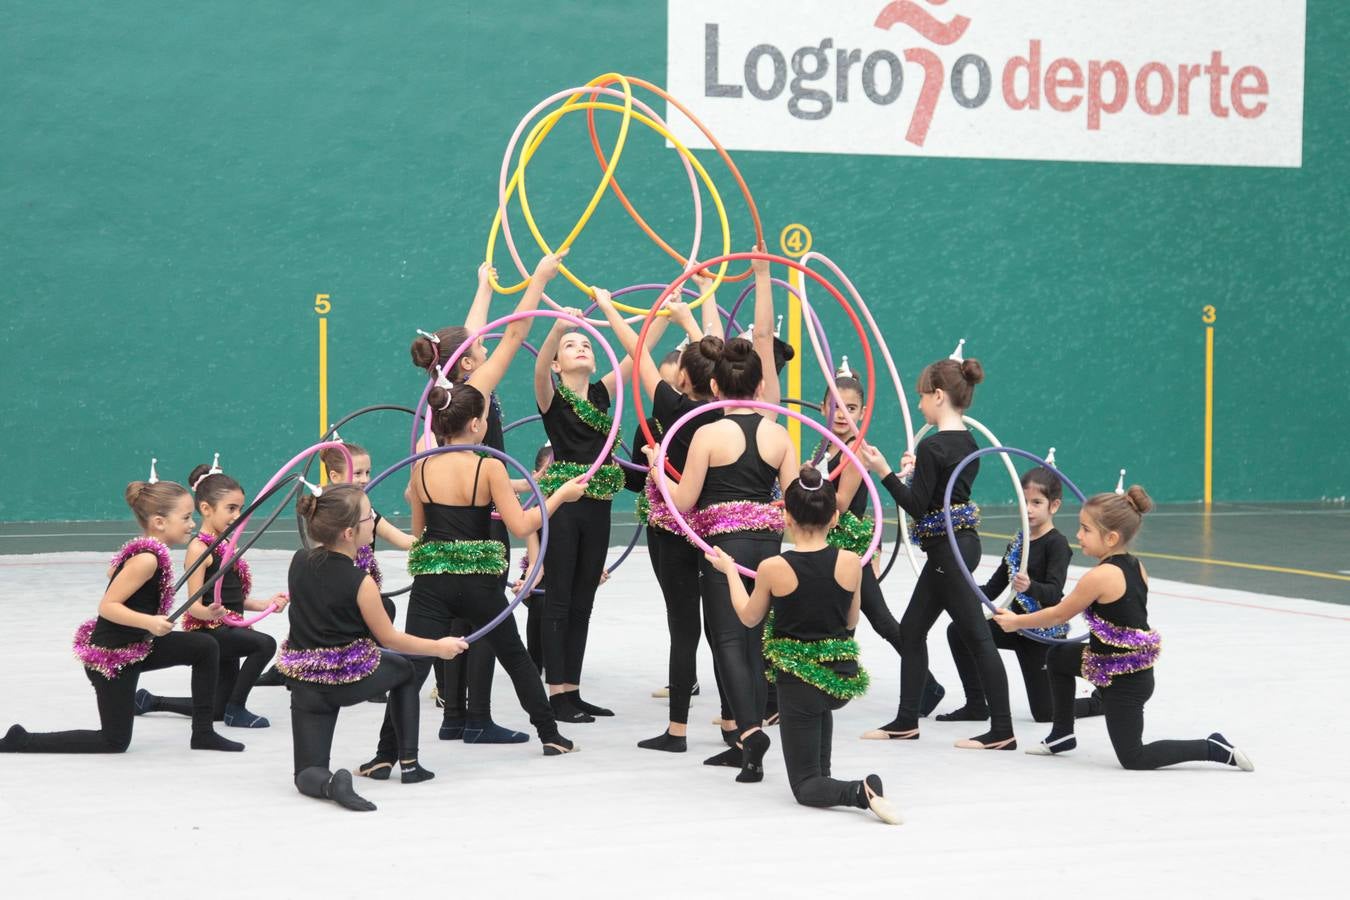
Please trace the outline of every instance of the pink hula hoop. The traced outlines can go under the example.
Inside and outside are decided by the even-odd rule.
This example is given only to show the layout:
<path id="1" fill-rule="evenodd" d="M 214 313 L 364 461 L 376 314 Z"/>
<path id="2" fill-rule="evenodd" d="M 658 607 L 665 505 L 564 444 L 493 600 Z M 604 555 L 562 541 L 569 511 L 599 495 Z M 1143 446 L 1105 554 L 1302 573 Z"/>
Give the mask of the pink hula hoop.
<path id="1" fill-rule="evenodd" d="M 840 450 L 846 460 L 864 473 L 863 483 L 867 489 L 874 513 L 873 535 L 862 561 L 865 566 L 874 554 L 882 539 L 881 499 L 874 483 L 866 476 L 866 468 L 856 454 L 840 439 L 818 422 L 788 408 L 758 401 L 746 400 L 720 400 L 693 408 L 674 423 L 666 432 L 659 447 L 653 467 L 660 474 L 656 482 L 658 490 L 684 535 L 705 554 L 713 552 L 712 547 L 691 529 L 686 519 L 675 506 L 663 468 L 671 439 L 689 420 L 707 411 L 729 408 L 749 408 L 767 411 L 799 421 L 814 430 Z M 736 568 L 744 576 L 754 578 L 757 574 L 737 563 Z"/>

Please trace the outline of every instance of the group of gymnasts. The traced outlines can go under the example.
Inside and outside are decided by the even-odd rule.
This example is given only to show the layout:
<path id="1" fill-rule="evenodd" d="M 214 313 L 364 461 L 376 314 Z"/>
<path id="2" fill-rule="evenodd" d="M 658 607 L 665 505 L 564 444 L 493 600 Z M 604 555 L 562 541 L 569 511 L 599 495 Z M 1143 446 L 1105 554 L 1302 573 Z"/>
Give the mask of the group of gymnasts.
<path id="1" fill-rule="evenodd" d="M 761 782 L 775 725 L 792 794 L 803 805 L 858 807 L 891 824 L 901 821 L 877 774 L 850 781 L 831 777 L 832 713 L 868 688 L 854 633 L 862 615 L 900 658 L 897 714 L 863 738 L 911 742 L 947 693 L 928 669 L 928 634 L 943 611 L 965 701 L 937 721 L 989 722 L 984 732 L 955 742 L 963 750 L 1017 749 L 1001 648 L 1015 651 L 1034 719 L 1052 730 L 1027 753 L 1061 754 L 1075 749 L 1075 717 L 1102 715 L 1121 766 L 1143 770 L 1203 759 L 1251 771 L 1251 761 L 1219 732 L 1196 740 L 1142 742 L 1143 716 L 1162 642 L 1147 616 L 1148 574 L 1129 549 L 1152 502 L 1141 486 L 1091 496 L 1080 508 L 1076 539 L 1095 565 L 1064 595 L 1072 550 L 1054 522 L 1063 488 L 1053 470 L 1039 466 L 1022 475 L 1030 532 L 1017 535 L 982 592 L 990 601 L 1011 587 L 1012 601 L 989 620 L 965 577 L 980 562 L 979 512 L 971 497 L 979 459 L 961 468 L 950 495 L 956 554 L 944 526 L 944 492 L 956 468 L 977 448 L 963 418 L 985 373 L 959 352 L 925 366 L 918 380 L 919 410 L 934 431 L 893 467 L 884 451 L 855 439 L 868 400 L 855 373 L 839 371 L 825 425 L 840 441 L 856 443 L 865 474 L 824 444 L 804 463 L 787 431 L 760 403 L 780 402 L 779 373 L 793 350 L 777 338 L 769 265 L 755 260 L 753 324 L 743 336 L 726 337 L 714 298 L 703 303 L 699 322 L 688 305 L 671 301 L 641 343 L 605 289 L 594 288 L 594 299 L 626 354 L 618 371 L 597 378 L 596 354 L 587 335 L 557 318 L 538 349 L 532 386 L 549 444 L 536 460 L 549 525 L 540 595 L 530 598 L 525 639 L 511 614 L 471 645 L 462 638 L 500 616 L 510 591 L 509 536 L 524 540 L 532 563 L 543 514 L 498 458 L 453 447 L 505 449 L 498 388 L 531 329 L 531 316 L 511 321 L 490 354 L 479 339 L 446 371 L 450 355 L 487 322 L 494 271 L 480 266 L 477 291 L 463 324 L 422 333 L 411 343 L 411 361 L 431 381 L 427 405 L 437 452 L 414 463 L 405 496 L 412 507 L 411 535 L 375 513 L 362 486 L 370 480 L 371 457 L 355 443 L 323 453 L 332 484 L 307 488 L 296 503 L 308 544 L 291 558 L 286 593 L 255 599 L 246 559 L 231 559 L 217 592 L 192 603 L 177 630 L 171 618 L 174 578 L 169 548 L 185 544 L 192 592 L 221 571 L 217 538 L 242 514 L 243 487 L 215 464 L 194 469 L 186 485 L 160 480 L 132 482 L 125 494 L 142 532 L 114 557 L 96 617 L 80 627 L 73 645 L 96 695 L 100 729 L 33 734 L 16 724 L 0 740 L 0 752 L 124 752 L 138 714 L 168 712 L 190 716 L 192 749 L 241 751 L 214 727 L 263 728 L 271 723 L 246 707 L 255 684 L 283 684 L 290 690 L 295 783 L 300 793 L 358 811 L 376 808 L 357 793 L 352 771 L 329 765 L 339 709 L 369 700 L 386 703 L 374 757 L 356 768 L 357 777 L 421 782 L 434 776 L 419 760 L 419 694 L 434 668 L 443 740 L 516 744 L 530 737 L 492 721 L 490 693 L 495 665 L 503 667 L 547 757 L 579 749 L 560 729 L 614 715 L 582 692 L 589 626 L 609 547 L 612 503 L 625 490 L 636 492 L 654 575 L 664 599 L 669 636 L 668 725 L 639 748 L 684 753 L 700 635 L 711 645 L 725 750 L 704 763 L 734 769 L 737 783 Z M 873 530 L 864 478 L 874 475 L 910 519 L 909 533 L 927 557 L 899 621 L 879 589 L 876 559 L 863 563 Z M 627 474 L 610 458 L 590 473 L 609 442 L 616 378 L 632 379 L 633 367 L 651 406 L 645 430 L 659 437 L 689 413 L 661 466 L 642 429 L 633 440 L 633 456 L 647 471 Z M 412 585 L 401 631 L 372 552 L 376 537 L 405 552 Z M 137 687 L 141 672 L 190 665 L 190 697 L 159 697 Z M 515 311 L 536 310 L 564 255 L 540 260 Z M 247 625 L 246 612 L 285 609 L 290 631 L 282 644 Z M 657 362 L 651 352 L 671 324 L 686 333 L 680 347 Z M 1064 643 L 1068 620 L 1081 613 L 1091 633 L 1086 643 Z M 674 512 L 713 549 L 707 554 L 688 539 Z M 1092 695 L 1076 699 L 1076 678 L 1092 683 Z M 706 273 L 695 272 L 701 295 L 714 287 Z"/>

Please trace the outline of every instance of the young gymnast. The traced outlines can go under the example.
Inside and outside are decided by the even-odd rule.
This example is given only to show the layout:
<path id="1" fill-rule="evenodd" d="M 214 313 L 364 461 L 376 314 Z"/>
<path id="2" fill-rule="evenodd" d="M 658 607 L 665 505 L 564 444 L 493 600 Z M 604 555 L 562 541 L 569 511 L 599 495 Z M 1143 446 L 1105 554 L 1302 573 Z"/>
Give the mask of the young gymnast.
<path id="1" fill-rule="evenodd" d="M 964 749 L 1015 750 L 1006 674 L 989 632 L 980 603 L 956 568 L 974 569 L 981 556 L 978 507 L 970 501 L 972 485 L 978 471 L 978 459 L 964 469 L 952 492 L 953 518 L 960 558 L 953 556 L 946 536 L 942 511 L 944 491 L 957 464 L 977 448 L 962 419 L 972 401 L 974 387 L 983 380 L 983 370 L 977 359 L 961 360 L 959 347 L 952 357 L 927 365 L 918 380 L 919 405 L 925 421 L 938 429 L 920 442 L 914 454 L 905 453 L 899 475 L 892 471 L 884 456 L 874 447 L 863 447 L 863 458 L 904 511 L 915 520 L 910 533 L 928 556 L 901 622 L 901 697 L 896 719 L 862 736 L 866 739 L 918 740 L 921 697 L 928 670 L 927 635 L 941 612 L 948 612 L 974 657 L 991 711 L 991 730 L 955 744 Z M 912 473 L 914 482 L 907 486 L 900 479 Z"/>
<path id="2" fill-rule="evenodd" d="M 1153 668 L 1161 652 L 1161 636 L 1149 626 L 1147 615 L 1148 576 L 1141 562 L 1128 550 L 1153 502 L 1142 487 L 1135 484 L 1123 493 L 1101 493 L 1089 498 L 1080 511 L 1077 538 L 1085 554 L 1096 558 L 1099 564 L 1082 577 L 1072 592 L 1057 605 L 1021 615 L 1008 608 L 998 611 L 994 620 L 1006 633 L 1028 628 L 1054 628 L 1081 612 L 1090 632 L 1089 643 L 1053 645 L 1048 657 L 1054 721 L 1050 735 L 1027 753 L 1035 755 L 1053 755 L 1073 750 L 1077 745 L 1074 729 L 1075 678 L 1082 677 L 1100 689 L 1108 735 L 1121 766 L 1133 770 L 1151 770 L 1187 761 L 1211 761 L 1251 771 L 1255 768 L 1249 758 L 1220 733 L 1211 733 L 1207 739 L 1142 742 L 1144 706 L 1155 691 Z"/>
<path id="3" fill-rule="evenodd" d="M 869 678 L 858 662 L 858 646 L 852 638 L 860 613 L 863 567 L 856 553 L 829 545 L 828 533 L 839 517 L 833 483 L 808 464 L 784 492 L 785 526 L 794 548 L 759 563 L 752 594 L 736 576 L 735 561 L 719 546 L 709 558 L 726 579 L 736 612 L 743 624 L 750 628 L 769 618 L 764 631 L 764 656 L 777 686 L 781 741 L 789 783 L 798 804 L 816 807 L 844 806 L 870 810 L 887 824 L 900 824 L 900 818 L 884 795 L 881 779 L 873 773 L 858 781 L 842 781 L 831 778 L 832 713 L 866 690 Z"/>
<path id="4" fill-rule="evenodd" d="M 722 548 L 741 565 L 752 570 L 781 549 L 783 512 L 772 503 L 776 484 L 790 484 L 797 476 L 799 459 L 786 429 L 753 407 L 724 408 L 722 418 L 698 428 L 692 436 L 681 480 L 669 488 L 676 508 L 686 512 L 691 528 L 713 546 Z M 723 739 L 734 746 L 704 763 L 738 767 L 737 782 L 751 783 L 763 780 L 763 758 L 771 742 L 762 729 L 768 699 L 761 651 L 762 628 L 747 628 L 739 619 L 732 604 L 728 578 L 705 558 L 700 564 L 700 594 L 719 675 L 735 719 L 732 729 L 723 728 Z M 779 399 L 778 377 L 765 377 L 774 368 L 772 295 L 767 262 L 755 261 L 756 294 L 753 342 L 738 337 L 726 342 L 709 384 L 719 400 L 761 400 L 772 403 Z M 653 467 L 653 478 L 666 480 L 665 470 Z"/>
<path id="5" fill-rule="evenodd" d="M 15 723 L 0 741 L 0 752 L 39 753 L 119 753 L 127 751 L 132 736 L 137 681 L 143 672 L 183 665 L 192 666 L 192 750 L 243 751 L 244 745 L 221 737 L 213 728 L 213 706 L 219 662 L 219 644 L 206 634 L 174 631 L 168 615 L 172 608 L 174 579 L 169 546 L 185 543 L 194 528 L 192 496 L 178 483 L 153 480 L 133 482 L 126 487 L 125 498 L 142 530 L 141 536 L 125 544 L 113 557 L 108 573 L 109 583 L 99 604 L 97 617 L 83 624 L 75 634 L 74 649 L 96 694 L 101 729 L 32 733 Z"/>
<path id="6" fill-rule="evenodd" d="M 609 545 L 612 498 L 625 486 L 621 468 L 608 458 L 586 485 L 585 496 L 559 510 L 545 553 L 543 612 L 541 639 L 549 701 L 559 722 L 593 722 L 595 717 L 613 716 L 613 711 L 584 701 L 579 690 L 595 595 L 602 580 Z M 600 455 L 613 422 L 610 409 L 616 377 L 627 379 L 632 360 L 625 358 L 618 373 L 610 372 L 592 383 L 597 365 L 589 337 L 558 318 L 540 347 L 534 370 L 534 396 L 554 456 L 540 484 L 548 494 L 564 481 L 583 473 Z M 655 342 L 667 326 L 661 319 L 649 328 L 649 337 Z M 592 288 L 597 297 L 608 296 L 601 288 Z M 580 310 L 568 310 L 573 316 L 580 316 Z"/>
<path id="7" fill-rule="evenodd" d="M 214 592 L 210 592 L 189 607 L 182 621 L 184 631 L 204 631 L 219 644 L 219 670 L 213 712 L 214 718 L 230 727 L 263 728 L 270 726 L 269 719 L 251 712 L 245 707 L 251 691 L 276 650 L 276 641 L 269 635 L 249 627 L 231 626 L 227 619 L 273 607 L 280 613 L 288 604 L 287 594 L 279 592 L 264 600 L 251 597 L 252 578 L 248 561 L 240 557 L 219 581 L 221 604 L 214 604 Z M 246 498 L 239 482 L 216 467 L 203 464 L 193 469 L 188 478 L 203 525 L 199 533 L 188 542 L 184 565 L 190 569 L 226 529 L 239 518 Z M 189 697 L 159 697 L 142 688 L 136 692 L 136 713 L 169 712 L 192 716 L 193 702 Z M 220 570 L 223 550 L 219 549 L 187 579 L 187 591 L 195 593 Z"/>
<path id="8" fill-rule="evenodd" d="M 408 568 L 414 579 L 408 607 L 407 632 L 432 639 L 448 635 L 454 619 L 466 619 L 472 629 L 482 628 L 507 606 L 497 581 L 507 568 L 504 546 L 490 538 L 490 512 L 495 507 L 509 532 L 521 538 L 541 527 L 541 509 L 521 510 L 503 462 L 461 451 L 428 458 L 415 463 L 412 504 L 413 528 L 421 535 L 409 555 Z M 527 711 L 547 756 L 572 752 L 575 745 L 559 734 L 556 721 L 511 614 L 482 638 L 510 677 L 523 710 Z M 434 387 L 428 400 L 436 436 L 444 446 L 481 444 L 486 408 L 485 397 L 471 385 L 461 384 L 449 389 Z M 375 758 L 361 767 L 358 774 L 387 779 L 397 748 L 397 721 L 389 710 Z M 581 476 L 561 484 L 546 501 L 551 524 L 561 506 L 580 498 L 586 485 Z M 418 690 L 429 672 L 430 659 L 414 660 L 413 686 Z M 484 724 L 469 720 L 465 728 L 481 728 Z"/>
<path id="9" fill-rule="evenodd" d="M 862 482 L 863 474 L 845 461 L 837 479 L 835 493 L 840 517 L 829 533 L 829 543 L 833 546 L 863 554 L 871 542 L 873 523 L 868 492 Z M 902 647 L 900 626 L 887 605 L 878 580 L 880 557 L 879 553 L 863 571 L 861 612 L 876 633 L 889 643 L 899 656 Z M 843 402 L 843 408 L 835 408 L 829 423 L 832 434 L 848 443 L 857 436 L 853 423 L 861 421 L 867 407 L 864 386 L 846 367 L 847 358 L 836 378 L 836 389 Z M 927 717 L 945 696 L 945 689 L 929 671 L 924 685 L 919 713 L 921 717 Z M 832 474 L 840 464 L 843 455 L 823 441 L 821 452 L 829 452 L 820 467 Z M 827 393 L 824 407 L 828 410 L 831 395 Z"/>
<path id="10" fill-rule="evenodd" d="M 295 784 L 300 793 L 359 811 L 375 810 L 375 805 L 356 795 L 349 770 L 329 771 L 332 740 L 340 709 L 388 692 L 388 713 L 393 720 L 403 783 L 423 782 L 435 776 L 418 764 L 418 685 L 413 681 L 414 662 L 398 653 L 451 658 L 468 648 L 463 639 L 451 637 L 431 641 L 396 630 L 385 613 L 377 586 L 369 575 L 354 564 L 358 549 L 373 540 L 374 515 L 364 491 L 350 483 L 319 488 L 319 495 L 303 494 L 296 504 L 317 547 L 298 550 L 291 560 L 288 581 L 292 601 L 289 636 L 282 646 L 277 666 L 290 684 Z"/>
<path id="11" fill-rule="evenodd" d="M 1055 528 L 1053 518 L 1062 503 L 1062 483 L 1054 473 L 1043 467 L 1036 467 L 1023 474 L 1021 482 L 1026 500 L 1030 538 L 1027 542 L 1020 532 L 1009 546 L 1000 564 L 981 589 L 990 601 L 996 600 L 1011 583 L 1015 594 L 1013 601 L 1017 611 L 1031 613 L 1057 605 L 1062 597 L 1072 553 L 1067 538 Z M 1023 635 L 1006 633 L 991 621 L 988 626 L 992 640 L 998 648 L 1014 650 L 1021 670 L 1033 720 L 1048 723 L 1052 717 L 1050 690 L 1045 664 L 1048 646 Z M 948 627 L 947 638 L 965 693 L 965 703 L 957 710 L 937 717 L 939 721 L 983 721 L 990 716 L 982 684 L 973 658 L 954 623 Z M 1040 631 L 1047 637 L 1063 638 L 1069 632 L 1066 625 L 1057 625 Z M 1022 552 L 1028 553 L 1026 574 L 1019 571 Z"/>

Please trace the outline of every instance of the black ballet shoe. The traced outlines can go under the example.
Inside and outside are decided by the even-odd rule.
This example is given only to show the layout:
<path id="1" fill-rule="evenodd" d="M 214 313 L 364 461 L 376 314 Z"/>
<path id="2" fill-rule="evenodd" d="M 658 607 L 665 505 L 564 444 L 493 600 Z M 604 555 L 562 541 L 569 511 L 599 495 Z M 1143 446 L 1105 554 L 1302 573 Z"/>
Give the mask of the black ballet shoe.
<path id="1" fill-rule="evenodd" d="M 928 717 L 936 708 L 944 697 L 946 692 L 944 687 L 930 677 L 926 682 L 920 700 L 920 718 Z"/>
<path id="2" fill-rule="evenodd" d="M 962 749 L 989 750 L 997 750 L 1012 751 L 1017 749 L 1016 737 L 992 731 L 967 739 L 956 741 L 953 746 Z"/>
<path id="3" fill-rule="evenodd" d="M 760 730 L 742 739 L 743 747 L 743 757 L 741 771 L 736 777 L 737 783 L 758 783 L 764 778 L 763 759 L 771 744 L 770 738 L 764 731 Z"/>
<path id="4" fill-rule="evenodd" d="M 739 731 L 736 727 L 729 729 L 721 729 L 721 735 L 724 742 L 728 747 L 739 750 L 740 746 L 738 739 Z"/>
<path id="5" fill-rule="evenodd" d="M 489 718 L 481 720 L 466 720 L 463 731 L 463 741 L 467 744 L 505 744 L 526 743 L 529 739 L 527 734 L 507 728 L 496 723 Z"/>
<path id="6" fill-rule="evenodd" d="M 734 746 L 703 761 L 704 766 L 741 768 L 743 759 L 743 750 L 739 747 Z"/>
<path id="7" fill-rule="evenodd" d="M 581 698 L 578 691 L 565 692 L 564 696 L 566 696 L 573 707 L 585 714 L 595 717 L 611 717 L 615 715 L 613 711 L 587 702 Z"/>
<path id="8" fill-rule="evenodd" d="M 0 752 L 14 753 L 21 752 L 27 744 L 29 734 L 20 724 L 13 724 L 0 741 Z"/>
<path id="9" fill-rule="evenodd" d="M 556 732 L 549 734 L 539 734 L 544 756 L 558 756 L 578 752 L 579 748 L 575 743 Z"/>
<path id="10" fill-rule="evenodd" d="M 460 740 L 464 737 L 465 727 L 464 719 L 445 719 L 439 729 L 438 736 L 440 740 Z"/>
<path id="11" fill-rule="evenodd" d="M 989 719 L 989 712 L 986 705 L 973 705 L 967 701 L 965 705 L 949 713 L 940 714 L 935 717 L 938 722 L 966 721 L 985 721 Z"/>
<path id="12" fill-rule="evenodd" d="M 255 682 L 255 686 L 262 686 L 266 687 L 275 686 L 283 686 L 285 683 L 284 678 L 276 666 L 272 666 L 261 675 Z"/>
<path id="13" fill-rule="evenodd" d="M 190 740 L 190 748 L 196 750 L 208 750 L 228 752 L 242 752 L 245 748 L 244 744 L 227 739 L 212 730 L 198 732 L 194 731 Z"/>
<path id="14" fill-rule="evenodd" d="M 1247 772 L 1254 771 L 1254 765 L 1245 753 L 1231 744 L 1222 734 L 1216 732 L 1207 737 L 1209 760 L 1236 767 Z"/>
<path id="15" fill-rule="evenodd" d="M 270 722 L 266 717 L 253 713 L 242 706 L 234 704 L 227 704 L 223 714 L 222 720 L 225 726 L 243 728 L 265 728 L 270 727 Z"/>
<path id="16" fill-rule="evenodd" d="M 355 772 L 356 776 L 367 777 L 373 780 L 383 781 L 389 779 L 393 768 L 393 759 L 378 756 L 370 761 L 360 765 Z"/>
<path id="17" fill-rule="evenodd" d="M 560 693 L 550 696 L 549 701 L 555 720 L 572 724 L 581 723 L 590 723 L 595 721 L 594 716 L 581 711 L 572 704 L 567 694 Z"/>
<path id="18" fill-rule="evenodd" d="M 638 742 L 637 747 L 645 749 L 679 753 L 687 752 L 687 740 L 685 736 L 673 736 L 668 730 L 661 735 Z"/>
<path id="19" fill-rule="evenodd" d="M 409 760 L 400 760 L 400 770 L 401 782 L 405 784 L 424 782 L 434 778 L 435 774 L 421 766 L 416 758 Z"/>
<path id="20" fill-rule="evenodd" d="M 373 811 L 377 809 L 376 805 L 357 794 L 354 789 L 351 772 L 345 769 L 339 769 L 324 787 L 323 792 L 324 796 L 346 809 L 354 811 Z"/>
<path id="21" fill-rule="evenodd" d="M 143 689 L 137 689 L 134 700 L 134 715 L 139 716 L 158 710 L 158 698 L 147 690 Z"/>
<path id="22" fill-rule="evenodd" d="M 1023 751 L 1029 755 L 1050 756 L 1076 749 L 1076 736 L 1071 732 L 1067 734 L 1057 736 L 1052 734 L 1034 746 Z"/>

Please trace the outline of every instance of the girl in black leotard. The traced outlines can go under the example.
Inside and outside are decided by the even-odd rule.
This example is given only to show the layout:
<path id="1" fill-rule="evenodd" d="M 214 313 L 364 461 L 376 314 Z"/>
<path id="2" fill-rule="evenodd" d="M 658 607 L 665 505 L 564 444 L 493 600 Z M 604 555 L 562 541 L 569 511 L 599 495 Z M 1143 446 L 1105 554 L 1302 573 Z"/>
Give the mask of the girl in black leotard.
<path id="1" fill-rule="evenodd" d="M 747 593 L 727 552 L 719 547 L 710 557 L 729 583 L 732 600 L 741 622 L 750 627 L 769 617 L 764 636 L 764 654 L 777 685 L 781 740 L 789 783 L 799 804 L 816 807 L 851 806 L 872 810 L 882 821 L 896 825 L 901 821 L 883 794 L 882 780 L 873 774 L 860 781 L 844 782 L 831 778 L 832 713 L 866 690 L 868 679 L 858 662 L 858 647 L 852 636 L 860 614 L 862 567 L 858 554 L 828 545 L 827 534 L 838 518 L 833 484 L 816 469 L 806 465 L 784 493 L 786 527 L 795 548 L 758 564 L 753 594 Z"/>
<path id="2" fill-rule="evenodd" d="M 668 665 L 669 725 L 662 735 L 638 742 L 640 748 L 685 753 L 690 698 L 695 685 L 697 648 L 701 631 L 698 574 L 702 553 L 680 533 L 651 480 L 639 477 L 639 514 L 645 519 L 650 560 L 665 602 L 670 642 Z M 703 325 L 707 335 L 696 326 L 685 303 L 667 303 L 671 319 L 685 329 L 691 341 L 679 355 L 675 386 L 667 383 L 648 351 L 653 342 L 648 339 L 637 362 L 644 387 L 651 396 L 651 428 L 656 439 L 685 414 L 713 399 L 712 380 L 715 365 L 723 350 L 722 330 L 714 296 L 704 301 Z M 698 427 L 722 418 L 717 410 L 694 417 L 673 439 L 668 458 L 677 471 L 685 469 L 689 446 Z M 638 337 L 606 295 L 599 305 L 628 355 L 634 355 Z M 640 430 L 635 437 L 635 456 L 642 458 L 639 446 L 645 446 L 645 437 Z M 702 293 L 712 285 L 710 278 L 694 275 Z"/>
<path id="3" fill-rule="evenodd" d="M 956 743 L 957 748 L 1011 750 L 1017 748 L 1012 726 L 1006 674 L 983 615 L 981 603 L 957 569 L 960 565 L 972 571 L 981 557 L 978 508 L 970 500 L 970 491 L 978 470 L 978 459 L 963 470 L 951 497 L 959 558 L 952 553 L 945 532 L 942 515 L 944 491 L 957 464 L 977 448 L 961 417 L 972 401 L 974 386 L 984 379 L 978 360 L 960 360 L 959 353 L 925 367 L 919 379 L 920 409 L 926 422 L 939 429 L 919 443 L 915 454 L 905 453 L 898 477 L 876 448 L 863 447 L 863 458 L 871 470 L 884 477 L 883 484 L 915 522 L 910 533 L 928 556 L 901 622 L 901 694 L 898 712 L 893 721 L 863 735 L 865 739 L 916 740 L 919 736 L 918 723 L 923 686 L 928 678 L 927 635 L 941 612 L 948 612 L 977 663 L 991 712 L 991 729 L 985 733 Z M 913 484 L 906 486 L 900 479 L 913 472 Z"/>
<path id="4" fill-rule="evenodd" d="M 845 461 L 837 479 L 835 495 L 840 518 L 829 532 L 829 544 L 862 555 L 870 544 L 873 528 L 868 491 L 862 483 L 862 473 Z M 880 552 L 863 569 L 861 612 L 876 633 L 889 643 L 899 656 L 902 647 L 900 626 L 888 607 L 878 580 Z M 851 442 L 857 434 L 851 422 L 860 422 L 865 412 L 865 389 L 855 376 L 844 368 L 836 379 L 836 389 L 844 403 L 843 409 L 836 408 L 828 424 L 833 434 L 845 442 Z M 919 711 L 920 717 L 926 717 L 941 701 L 946 691 L 929 670 L 924 687 Z M 820 467 L 832 474 L 840 464 L 842 454 L 834 450 Z M 827 394 L 826 407 L 831 399 Z"/>
<path id="5" fill-rule="evenodd" d="M 350 771 L 329 769 L 333 734 L 340 709 L 389 692 L 388 711 L 393 720 L 402 782 L 417 783 L 435 777 L 418 762 L 418 686 L 413 681 L 413 662 L 398 653 L 452 658 L 468 648 L 462 639 L 453 637 L 429 640 L 399 632 L 390 622 L 373 579 L 355 565 L 356 550 L 372 540 L 374 516 L 365 493 L 353 484 L 324 487 L 318 497 L 304 494 L 296 505 L 317 548 L 298 550 L 291 561 L 288 579 L 291 604 L 289 636 L 280 649 L 278 667 L 290 686 L 295 786 L 304 795 L 333 801 L 353 811 L 375 810 L 375 806 L 354 793 Z M 381 651 L 382 646 L 399 653 Z"/>
<path id="6" fill-rule="evenodd" d="M 417 462 L 413 478 L 412 516 L 419 538 L 409 554 L 408 569 L 415 578 L 409 600 L 407 623 L 408 633 L 433 638 L 448 635 L 454 619 L 464 619 L 474 631 L 488 623 L 506 606 L 497 582 L 506 569 L 505 547 L 490 537 L 489 518 L 494 505 L 510 533 L 522 538 L 540 527 L 540 509 L 522 510 L 502 462 L 462 451 L 440 455 Z M 573 751 L 573 744 L 558 733 L 557 725 L 527 651 L 520 638 L 514 616 L 509 615 L 482 638 L 510 676 L 522 707 L 527 711 L 548 756 Z M 451 390 L 435 387 L 428 398 L 435 432 L 445 445 L 481 443 L 486 403 L 483 395 L 471 385 L 457 385 Z M 387 715 L 376 757 L 357 772 L 375 778 L 387 777 L 396 750 L 393 718 Z M 551 520 L 558 509 L 581 496 L 585 483 L 578 477 L 563 484 L 547 500 Z M 429 672 L 430 660 L 414 660 L 413 682 L 419 688 Z"/>
<path id="7" fill-rule="evenodd" d="M 270 726 L 269 720 L 246 709 L 247 698 L 263 670 L 275 653 L 277 644 L 270 635 L 249 627 L 233 627 L 224 620 L 227 615 L 242 616 L 248 611 L 262 611 L 272 604 L 279 613 L 289 603 L 286 593 L 277 593 L 266 599 L 250 597 L 252 582 L 247 559 L 239 558 L 220 581 L 221 606 L 214 605 L 214 591 L 192 604 L 182 619 L 184 631 L 201 631 L 212 637 L 220 647 L 220 663 L 213 713 L 215 719 L 230 727 L 261 728 Z M 239 516 L 246 498 L 238 481 L 218 470 L 203 464 L 196 467 L 189 477 L 203 529 L 188 543 L 184 564 L 189 569 Z M 192 700 L 188 697 L 159 697 L 142 688 L 135 693 L 137 714 L 160 711 L 192 716 Z M 188 579 L 187 590 L 193 594 L 220 570 L 222 550 L 217 550 L 206 564 L 198 567 Z"/>
<path id="8" fill-rule="evenodd" d="M 1148 576 L 1139 560 L 1128 552 L 1130 542 L 1139 530 L 1143 515 L 1152 508 L 1152 501 L 1141 486 L 1134 485 L 1121 494 L 1105 493 L 1092 496 L 1080 510 L 1077 538 L 1084 552 L 1100 561 L 1060 603 L 1032 614 L 1018 614 L 1009 609 L 1000 610 L 994 620 L 1005 631 L 1061 625 L 1081 611 L 1091 634 L 1088 644 L 1056 644 L 1048 657 L 1055 724 L 1049 736 L 1028 753 L 1045 756 L 1075 749 L 1074 720 L 1075 678 L 1081 676 L 1100 688 L 1108 733 L 1120 764 L 1126 769 L 1149 770 L 1188 761 L 1212 761 L 1250 771 L 1254 768 L 1249 758 L 1220 733 L 1211 733 L 1207 739 L 1142 742 L 1144 706 L 1154 691 L 1153 667 L 1161 651 L 1161 635 L 1150 629 L 1147 617 Z"/>
<path id="9" fill-rule="evenodd" d="M 142 529 L 142 536 L 128 543 L 115 555 L 108 574 L 109 582 L 98 608 L 98 617 L 85 623 L 76 632 L 74 649 L 96 694 L 101 729 L 31 734 L 15 723 L 0 741 L 0 752 L 41 753 L 122 753 L 130 746 L 137 683 L 141 673 L 181 665 L 192 666 L 192 749 L 242 751 L 244 745 L 224 738 L 213 731 L 212 712 L 219 659 L 219 646 L 205 634 L 174 632 L 169 618 L 174 580 L 168 546 L 185 543 L 194 528 L 192 496 L 178 483 L 158 481 L 129 483 L 125 496 Z"/>

